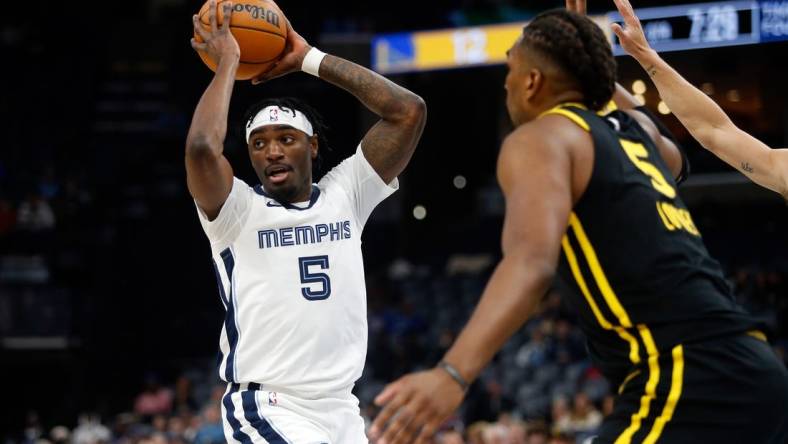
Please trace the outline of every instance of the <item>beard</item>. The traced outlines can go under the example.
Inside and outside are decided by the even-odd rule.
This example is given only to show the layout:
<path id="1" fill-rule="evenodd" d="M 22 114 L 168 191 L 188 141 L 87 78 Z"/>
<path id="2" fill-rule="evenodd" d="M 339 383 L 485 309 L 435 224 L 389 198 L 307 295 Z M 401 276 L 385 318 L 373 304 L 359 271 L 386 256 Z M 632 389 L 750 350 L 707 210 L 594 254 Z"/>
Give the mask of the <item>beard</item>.
<path id="1" fill-rule="evenodd" d="M 284 203 L 289 204 L 309 199 L 310 194 L 312 187 L 311 178 L 308 174 L 300 180 L 289 180 L 286 182 L 275 186 L 266 180 L 260 180 L 266 193 L 279 203 Z M 297 174 L 294 170 L 290 174 Z"/>
<path id="2" fill-rule="evenodd" d="M 301 191 L 299 187 L 294 184 L 289 184 L 269 189 L 267 187 L 265 191 L 278 202 L 283 203 L 292 203 L 296 201 Z"/>

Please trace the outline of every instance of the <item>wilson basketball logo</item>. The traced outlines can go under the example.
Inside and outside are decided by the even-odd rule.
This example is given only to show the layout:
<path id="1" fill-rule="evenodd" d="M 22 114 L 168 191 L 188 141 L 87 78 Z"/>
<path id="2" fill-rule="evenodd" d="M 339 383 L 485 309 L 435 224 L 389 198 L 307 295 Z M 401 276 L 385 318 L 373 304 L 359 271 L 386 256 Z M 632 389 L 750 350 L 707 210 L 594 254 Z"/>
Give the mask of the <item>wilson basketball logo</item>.
<path id="1" fill-rule="evenodd" d="M 218 0 L 215 4 L 216 21 L 220 27 L 224 22 L 224 7 L 228 6 L 228 11 L 233 14 L 229 29 L 238 44 L 240 51 L 240 64 L 235 74 L 236 80 L 246 80 L 254 78 L 269 69 L 282 54 L 286 46 L 287 30 L 287 19 L 272 0 L 235 0 L 240 3 L 234 3 L 229 0 Z M 201 28 L 204 35 L 211 31 L 210 14 L 211 0 L 206 0 L 198 14 Z M 217 66 L 217 60 L 213 60 L 205 51 L 198 50 L 199 56 L 210 69 L 215 71 Z M 202 42 L 202 37 L 195 28 L 195 41 Z"/>
<path id="2" fill-rule="evenodd" d="M 254 19 L 264 20 L 274 26 L 278 27 L 280 22 L 279 15 L 275 11 L 251 4 L 235 4 L 233 7 L 234 12 L 246 12 Z"/>

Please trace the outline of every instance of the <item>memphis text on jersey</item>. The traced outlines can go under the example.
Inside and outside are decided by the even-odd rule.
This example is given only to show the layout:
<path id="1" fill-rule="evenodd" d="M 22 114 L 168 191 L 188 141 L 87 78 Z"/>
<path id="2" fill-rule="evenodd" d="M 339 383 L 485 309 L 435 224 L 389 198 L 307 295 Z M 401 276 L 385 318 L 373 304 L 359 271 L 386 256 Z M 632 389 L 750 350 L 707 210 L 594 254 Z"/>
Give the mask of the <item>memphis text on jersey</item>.
<path id="1" fill-rule="evenodd" d="M 336 223 L 299 226 L 276 229 L 258 230 L 259 249 L 266 249 L 299 245 L 303 245 L 351 239 L 351 226 L 350 221 L 334 222 Z"/>

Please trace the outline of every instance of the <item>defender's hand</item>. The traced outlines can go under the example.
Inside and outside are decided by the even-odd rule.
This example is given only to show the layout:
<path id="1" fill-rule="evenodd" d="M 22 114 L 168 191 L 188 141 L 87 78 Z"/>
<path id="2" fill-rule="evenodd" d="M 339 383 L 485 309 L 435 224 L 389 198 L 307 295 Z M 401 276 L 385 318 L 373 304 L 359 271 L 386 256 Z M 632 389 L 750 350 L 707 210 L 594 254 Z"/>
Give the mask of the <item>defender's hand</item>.
<path id="1" fill-rule="evenodd" d="M 252 83 L 256 85 L 293 72 L 301 71 L 303 61 L 308 51 L 312 48 L 303 37 L 294 30 L 289 20 L 286 19 L 287 25 L 287 36 L 285 48 L 280 58 L 273 64 L 271 68 L 252 80 Z"/>
<path id="2" fill-rule="evenodd" d="M 223 22 L 221 26 L 217 25 L 216 0 L 211 0 L 209 4 L 209 13 L 210 31 L 204 30 L 198 15 L 193 15 L 193 24 L 195 32 L 203 42 L 199 42 L 194 38 L 191 39 L 191 45 L 195 50 L 205 52 L 217 65 L 224 57 L 234 57 L 237 61 L 240 57 L 240 49 L 236 40 L 230 31 L 230 25 L 232 17 L 233 5 L 231 1 L 223 2 Z"/>
<path id="3" fill-rule="evenodd" d="M 369 431 L 373 443 L 380 444 L 403 444 L 407 443 L 426 444 L 430 441 L 441 425 L 461 404 L 464 393 L 458 384 L 442 369 L 436 368 L 431 370 L 409 374 L 388 385 L 375 399 L 376 404 L 384 407 L 374 421 Z"/>
<path id="4" fill-rule="evenodd" d="M 624 21 L 625 26 L 623 27 L 616 23 L 612 24 L 612 30 L 617 36 L 624 50 L 639 61 L 649 54 L 653 52 L 645 36 L 642 26 L 631 5 L 629 0 L 613 0 Z"/>
<path id="5" fill-rule="evenodd" d="M 586 0 L 566 0 L 565 4 L 566 9 L 580 14 L 585 16 L 587 12 L 587 4 Z"/>

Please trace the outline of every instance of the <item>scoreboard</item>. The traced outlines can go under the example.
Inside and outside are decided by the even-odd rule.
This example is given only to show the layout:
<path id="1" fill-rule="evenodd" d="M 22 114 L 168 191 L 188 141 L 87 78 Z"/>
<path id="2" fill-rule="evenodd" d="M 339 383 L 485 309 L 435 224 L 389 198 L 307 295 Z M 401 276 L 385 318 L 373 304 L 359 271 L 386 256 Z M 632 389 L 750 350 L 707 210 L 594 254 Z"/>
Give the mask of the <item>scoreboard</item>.
<path id="1" fill-rule="evenodd" d="M 760 39 L 758 4 L 752 1 L 733 1 L 721 3 L 709 3 L 693 4 L 670 7 L 647 8 L 636 10 L 647 38 L 654 49 L 660 52 L 758 43 Z M 615 37 L 613 44 L 614 55 L 625 54 Z M 621 16 L 617 12 L 607 15 L 610 22 L 622 22 Z"/>
<path id="2" fill-rule="evenodd" d="M 687 50 L 788 40 L 788 0 L 734 0 L 729 1 L 680 5 L 640 9 L 636 10 L 651 45 L 659 52 Z M 383 73 L 410 72 L 498 64 L 505 62 L 505 53 L 521 33 L 525 23 L 510 23 L 506 24 L 444 30 L 378 35 L 372 40 L 372 60 L 374 70 Z M 622 21 L 617 11 L 591 18 L 609 35 L 615 56 L 625 54 L 610 30 L 610 23 Z"/>
<path id="3" fill-rule="evenodd" d="M 761 1 L 759 5 L 760 7 L 760 31 L 761 41 L 765 42 L 772 41 L 788 40 L 788 1 L 784 0 L 772 0 L 770 1 Z"/>

